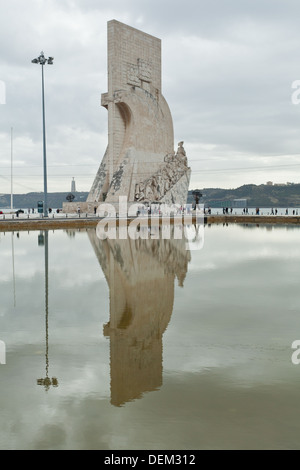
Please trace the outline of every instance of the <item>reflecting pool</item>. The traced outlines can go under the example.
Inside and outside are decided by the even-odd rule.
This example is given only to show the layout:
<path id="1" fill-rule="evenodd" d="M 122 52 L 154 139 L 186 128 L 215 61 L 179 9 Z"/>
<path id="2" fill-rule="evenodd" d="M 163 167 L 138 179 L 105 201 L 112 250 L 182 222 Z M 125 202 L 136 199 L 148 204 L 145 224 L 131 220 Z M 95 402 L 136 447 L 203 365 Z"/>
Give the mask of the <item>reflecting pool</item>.
<path id="1" fill-rule="evenodd" d="M 153 449 L 299 449 L 300 421 L 299 391 L 300 387 L 300 361 L 292 343 L 300 338 L 300 228 L 296 226 L 246 226 L 230 224 L 205 226 L 203 243 L 196 250 L 183 239 L 100 240 L 95 229 L 0 233 L 0 449 L 99 449 L 104 450 Z"/>

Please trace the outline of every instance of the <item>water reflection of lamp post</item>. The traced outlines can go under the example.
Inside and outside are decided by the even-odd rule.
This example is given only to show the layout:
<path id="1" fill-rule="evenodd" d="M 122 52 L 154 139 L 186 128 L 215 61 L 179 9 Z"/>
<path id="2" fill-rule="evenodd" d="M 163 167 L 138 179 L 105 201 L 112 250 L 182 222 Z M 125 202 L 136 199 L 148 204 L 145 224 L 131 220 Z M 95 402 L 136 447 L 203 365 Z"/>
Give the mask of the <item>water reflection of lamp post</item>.
<path id="1" fill-rule="evenodd" d="M 11 128 L 11 210 L 13 213 L 13 128 Z"/>
<path id="2" fill-rule="evenodd" d="M 50 57 L 46 59 L 43 52 L 41 52 L 39 57 L 32 60 L 31 62 L 37 64 L 41 64 L 42 68 L 42 102 L 43 124 L 43 154 L 44 176 L 44 217 L 48 217 L 48 206 L 47 185 L 47 176 L 46 153 L 46 142 L 45 119 L 45 111 L 44 88 L 44 65 L 47 63 L 52 66 L 54 58 Z"/>
<path id="3" fill-rule="evenodd" d="M 45 353 L 46 361 L 46 376 L 43 378 L 37 379 L 37 384 L 44 386 L 46 391 L 49 390 L 50 386 L 56 387 L 58 386 L 58 382 L 57 378 L 53 377 L 50 379 L 48 375 L 49 367 L 49 361 L 48 330 L 48 231 L 45 231 L 44 243 L 45 251 L 45 315 L 46 337 L 46 349 Z"/>
<path id="4" fill-rule="evenodd" d="M 13 280 L 13 285 L 14 303 L 14 307 L 16 307 L 16 300 L 15 277 L 15 271 L 14 254 L 14 232 L 11 232 L 12 251 L 12 262 Z"/>

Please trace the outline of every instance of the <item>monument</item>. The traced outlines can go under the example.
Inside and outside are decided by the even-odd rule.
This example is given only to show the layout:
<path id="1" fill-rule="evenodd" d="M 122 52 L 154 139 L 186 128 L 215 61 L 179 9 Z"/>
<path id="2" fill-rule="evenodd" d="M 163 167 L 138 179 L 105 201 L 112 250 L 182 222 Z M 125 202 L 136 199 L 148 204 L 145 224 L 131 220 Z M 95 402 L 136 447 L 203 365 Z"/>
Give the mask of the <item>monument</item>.
<path id="1" fill-rule="evenodd" d="M 108 111 L 108 145 L 90 191 L 83 211 L 93 212 L 95 206 L 104 201 L 116 205 L 119 201 L 119 196 L 126 196 L 129 203 L 138 202 L 149 204 L 151 203 L 182 204 L 186 203 L 191 171 L 188 164 L 183 141 L 179 142 L 178 149 L 174 151 L 174 137 L 173 122 L 169 107 L 162 94 L 161 63 L 161 40 L 155 37 L 112 19 L 107 25 L 108 51 L 108 92 L 101 95 L 101 103 Z M 72 209 L 69 203 L 68 210 Z"/>

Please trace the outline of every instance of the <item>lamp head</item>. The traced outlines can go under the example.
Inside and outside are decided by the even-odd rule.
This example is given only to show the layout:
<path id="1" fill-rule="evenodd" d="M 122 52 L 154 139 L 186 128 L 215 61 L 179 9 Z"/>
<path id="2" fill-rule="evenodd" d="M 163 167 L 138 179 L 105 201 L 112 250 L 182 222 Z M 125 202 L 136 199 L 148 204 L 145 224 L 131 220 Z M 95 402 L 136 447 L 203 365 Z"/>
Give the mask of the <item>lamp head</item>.
<path id="1" fill-rule="evenodd" d="M 31 62 L 37 64 L 45 65 L 47 63 L 51 65 L 53 64 L 54 57 L 45 58 L 44 53 L 42 50 L 39 57 L 32 60 Z"/>

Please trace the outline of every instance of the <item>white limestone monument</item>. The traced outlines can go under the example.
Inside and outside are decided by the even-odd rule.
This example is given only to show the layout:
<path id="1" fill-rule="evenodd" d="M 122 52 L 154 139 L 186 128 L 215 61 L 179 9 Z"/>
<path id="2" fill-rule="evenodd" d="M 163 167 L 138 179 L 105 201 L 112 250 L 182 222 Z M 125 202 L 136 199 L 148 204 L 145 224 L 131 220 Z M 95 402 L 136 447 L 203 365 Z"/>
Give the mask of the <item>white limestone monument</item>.
<path id="1" fill-rule="evenodd" d="M 191 171 L 188 166 L 187 159 L 183 145 L 183 141 L 178 144 L 178 150 L 174 152 L 174 134 L 172 117 L 167 103 L 162 94 L 161 77 L 161 40 L 118 21 L 112 19 L 108 24 L 108 92 L 101 95 L 101 103 L 108 111 L 108 145 L 102 161 L 87 199 L 88 206 L 99 204 L 103 201 L 117 205 L 120 196 L 126 196 L 128 202 L 180 204 L 186 203 Z"/>

